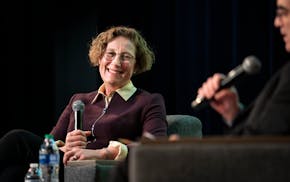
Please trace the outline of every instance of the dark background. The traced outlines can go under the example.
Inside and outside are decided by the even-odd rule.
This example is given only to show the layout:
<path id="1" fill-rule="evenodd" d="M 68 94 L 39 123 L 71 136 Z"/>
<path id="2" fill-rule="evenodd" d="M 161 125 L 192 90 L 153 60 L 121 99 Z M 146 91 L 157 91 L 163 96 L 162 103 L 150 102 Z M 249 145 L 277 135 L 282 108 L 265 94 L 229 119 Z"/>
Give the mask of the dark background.
<path id="1" fill-rule="evenodd" d="M 164 96 L 168 114 L 188 114 L 196 116 L 202 120 L 204 135 L 220 134 L 222 125 L 221 118 L 210 108 L 195 112 L 189 105 L 195 97 L 197 90 L 206 78 L 216 72 L 226 73 L 237 65 L 241 64 L 244 58 L 249 55 L 256 55 L 262 63 L 262 69 L 260 74 L 243 79 L 236 85 L 239 91 L 241 100 L 247 105 L 254 99 L 266 81 L 290 56 L 285 53 L 284 45 L 278 31 L 273 25 L 273 21 L 275 13 L 275 0 L 201 0 L 182 0 L 160 1 L 156 0 L 90 1 L 83 0 L 75 2 L 53 1 L 11 1 L 1 5 L 1 95 L 2 99 L 1 120 L 1 135 L 10 130 L 16 128 L 27 129 L 41 135 L 50 132 L 73 93 L 78 92 L 87 92 L 97 89 L 101 83 L 97 70 L 89 66 L 87 55 L 90 41 L 96 34 L 113 25 L 127 25 L 139 29 L 156 54 L 156 61 L 151 71 L 142 74 L 133 78 L 134 84 L 151 92 L 159 92 Z"/>

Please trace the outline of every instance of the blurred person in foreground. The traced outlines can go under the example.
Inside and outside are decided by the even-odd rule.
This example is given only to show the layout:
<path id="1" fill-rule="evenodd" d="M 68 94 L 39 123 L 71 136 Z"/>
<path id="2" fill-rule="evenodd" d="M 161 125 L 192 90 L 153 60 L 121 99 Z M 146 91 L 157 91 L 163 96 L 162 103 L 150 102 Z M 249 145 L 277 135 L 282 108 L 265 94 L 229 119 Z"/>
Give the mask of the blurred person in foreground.
<path id="1" fill-rule="evenodd" d="M 221 80 L 226 76 L 218 72 L 207 79 L 198 90 L 198 97 L 205 98 L 210 100 L 210 106 L 222 116 L 227 126 L 225 132 L 226 134 L 241 135 L 286 135 L 290 134 L 290 77 L 290 65 L 289 60 L 272 76 L 254 102 L 245 109 L 239 101 L 239 97 L 237 91 L 234 87 L 223 89 L 217 92 L 219 88 Z M 275 27 L 279 28 L 285 44 L 285 48 L 288 53 L 290 53 L 290 0 L 276 0 L 276 15 L 274 22 Z"/>
<path id="2" fill-rule="evenodd" d="M 124 160 L 128 154 L 128 147 L 126 144 L 119 142 L 119 138 L 135 141 L 142 137 L 145 132 L 157 137 L 167 136 L 167 127 L 165 103 L 163 97 L 157 93 L 150 93 L 134 86 L 131 80 L 132 76 L 150 70 L 155 58 L 154 54 L 145 40 L 137 30 L 129 27 L 121 26 L 112 27 L 101 33 L 94 38 L 91 43 L 89 53 L 90 62 L 93 67 L 98 66 L 103 83 L 98 90 L 87 93 L 77 93 L 73 95 L 50 133 L 54 136 L 61 152 L 61 157 L 63 161 L 61 163 L 60 181 L 63 181 L 63 164 L 66 165 L 68 161 L 76 160 L 95 159 Z M 0 159 L 1 163 L 0 176 L 0 181 L 23 181 L 30 162 L 38 162 L 38 152 L 44 137 L 38 136 L 29 131 L 16 129 L 9 132 L 0 139 Z M 82 130 L 75 128 L 74 112 L 72 106 L 75 100 L 81 100 L 85 105 L 83 113 L 83 123 Z"/>

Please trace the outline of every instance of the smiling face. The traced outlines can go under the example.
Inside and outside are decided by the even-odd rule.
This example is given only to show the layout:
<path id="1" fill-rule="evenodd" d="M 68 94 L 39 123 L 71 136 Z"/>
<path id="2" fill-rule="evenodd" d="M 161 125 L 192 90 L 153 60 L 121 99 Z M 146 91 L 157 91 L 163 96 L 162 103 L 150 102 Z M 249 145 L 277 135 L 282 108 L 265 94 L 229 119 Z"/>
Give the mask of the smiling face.
<path id="1" fill-rule="evenodd" d="M 279 28 L 282 36 L 285 43 L 285 47 L 286 51 L 290 53 L 290 0 L 277 0 L 276 5 L 277 5 L 276 16 L 274 22 L 275 27 Z"/>
<path id="2" fill-rule="evenodd" d="M 134 72 L 136 60 L 135 59 L 135 55 L 136 49 L 134 44 L 128 39 L 124 37 L 120 36 L 114 39 L 108 43 L 104 54 L 99 62 L 99 71 L 103 81 L 105 85 L 107 95 L 119 88 L 120 88 L 127 84 L 130 80 Z"/>

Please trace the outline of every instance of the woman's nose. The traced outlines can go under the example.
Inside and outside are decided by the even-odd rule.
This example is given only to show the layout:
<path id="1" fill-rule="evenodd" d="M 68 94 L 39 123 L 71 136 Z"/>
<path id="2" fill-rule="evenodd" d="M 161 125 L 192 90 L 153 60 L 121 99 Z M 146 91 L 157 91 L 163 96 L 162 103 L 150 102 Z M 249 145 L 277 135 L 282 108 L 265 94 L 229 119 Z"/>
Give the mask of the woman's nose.
<path id="1" fill-rule="evenodd" d="M 120 55 L 116 55 L 113 59 L 111 63 L 115 64 L 116 65 L 121 66 L 121 60 L 122 62 L 121 57 Z"/>

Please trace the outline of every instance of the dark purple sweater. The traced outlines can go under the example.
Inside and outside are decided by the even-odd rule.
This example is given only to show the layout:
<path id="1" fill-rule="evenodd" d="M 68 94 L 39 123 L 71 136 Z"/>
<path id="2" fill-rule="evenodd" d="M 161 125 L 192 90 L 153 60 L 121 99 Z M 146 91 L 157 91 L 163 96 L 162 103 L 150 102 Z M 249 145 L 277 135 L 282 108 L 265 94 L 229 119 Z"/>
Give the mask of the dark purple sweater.
<path id="1" fill-rule="evenodd" d="M 96 137 L 96 141 L 87 145 L 87 148 L 94 149 L 105 147 L 108 145 L 110 140 L 118 140 L 119 138 L 123 138 L 135 141 L 140 138 L 145 131 L 157 136 L 167 136 L 166 110 L 163 97 L 159 94 L 156 93 L 152 94 L 146 91 L 139 89 L 126 101 L 117 93 L 115 93 L 108 106 L 105 110 L 105 115 L 101 116 L 105 107 L 105 98 L 100 93 L 96 100 L 92 103 L 92 101 L 97 94 L 97 90 L 89 93 L 79 93 L 72 96 L 68 104 L 61 115 L 56 125 L 51 132 L 54 136 L 55 140 L 65 140 L 67 132 L 74 130 L 74 113 L 72 109 L 72 103 L 76 100 L 82 100 L 85 105 L 83 116 L 83 130 L 87 130 L 91 131 L 92 126 L 99 116 L 101 117 L 96 123 L 94 129 L 94 134 Z"/>

